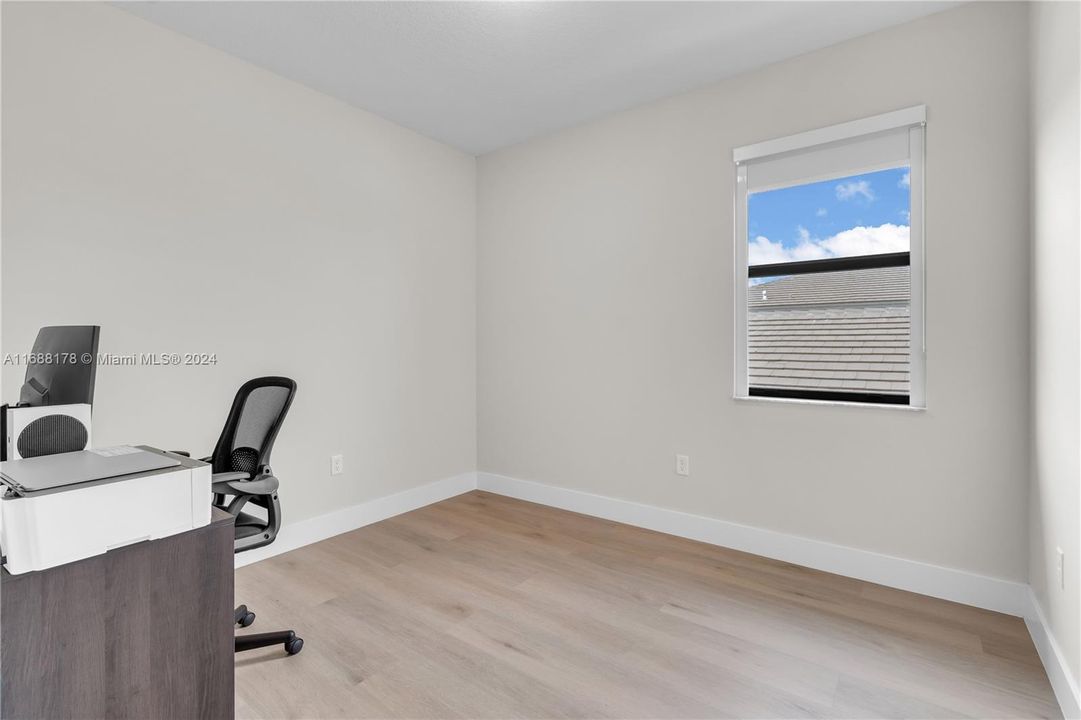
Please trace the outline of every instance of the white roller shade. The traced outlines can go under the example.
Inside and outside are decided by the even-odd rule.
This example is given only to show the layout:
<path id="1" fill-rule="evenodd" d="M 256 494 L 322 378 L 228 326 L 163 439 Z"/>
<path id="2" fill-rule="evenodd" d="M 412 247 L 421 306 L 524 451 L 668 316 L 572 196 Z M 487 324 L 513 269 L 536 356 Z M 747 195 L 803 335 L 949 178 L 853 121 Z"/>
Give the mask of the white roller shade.
<path id="1" fill-rule="evenodd" d="M 733 151 L 734 160 L 746 169 L 746 188 L 749 193 L 891 168 L 910 164 L 911 155 L 910 128 L 922 125 L 925 118 L 924 105 L 739 148 Z"/>
<path id="2" fill-rule="evenodd" d="M 748 192 L 755 192 L 832 178 L 852 175 L 906 165 L 910 157 L 908 128 L 901 128 L 855 139 L 840 141 L 827 145 L 801 151 L 794 151 L 747 162 Z"/>

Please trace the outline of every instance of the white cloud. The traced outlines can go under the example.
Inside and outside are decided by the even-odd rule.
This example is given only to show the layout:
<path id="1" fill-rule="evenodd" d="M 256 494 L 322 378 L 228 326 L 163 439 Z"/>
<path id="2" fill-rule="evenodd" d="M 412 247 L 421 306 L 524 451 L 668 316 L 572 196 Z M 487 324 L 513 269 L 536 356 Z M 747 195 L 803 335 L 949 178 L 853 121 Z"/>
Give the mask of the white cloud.
<path id="1" fill-rule="evenodd" d="M 818 208 L 816 212 L 816 216 L 819 217 L 824 217 L 828 215 L 828 210 L 825 208 Z"/>
<path id="2" fill-rule="evenodd" d="M 770 241 L 766 236 L 758 236 L 749 243 L 748 254 L 748 261 L 750 265 L 769 264 L 784 262 L 789 262 L 792 258 L 788 255 L 789 251 L 784 248 L 782 243 Z"/>
<path id="3" fill-rule="evenodd" d="M 909 226 L 888 223 L 875 227 L 858 226 L 824 239 L 812 238 L 806 228 L 800 226 L 797 230 L 799 236 L 795 247 L 785 248 L 783 243 L 771 241 L 766 236 L 757 236 L 749 245 L 748 261 L 750 265 L 768 264 L 838 257 L 909 251 Z"/>
<path id="4" fill-rule="evenodd" d="M 867 227 L 859 226 L 839 233 L 820 242 L 822 246 L 833 256 L 849 256 L 907 251 L 909 247 L 909 227 L 888 223 L 875 227 Z"/>
<path id="5" fill-rule="evenodd" d="M 904 188 L 910 188 L 910 171 L 906 171 L 898 183 L 898 186 Z"/>
<path id="6" fill-rule="evenodd" d="M 817 259 L 829 257 L 829 252 L 816 241 L 810 237 L 808 232 L 805 228 L 799 227 L 800 238 L 795 246 L 790 248 L 785 248 L 783 243 L 770 241 L 766 236 L 758 236 L 749 245 L 748 261 L 750 265 L 767 264 Z"/>
<path id="7" fill-rule="evenodd" d="M 752 265 L 768 265 L 774 263 L 789 263 L 793 261 L 804 261 L 804 259 L 815 259 L 828 256 L 827 251 L 820 246 L 809 240 L 800 241 L 794 248 L 786 248 L 783 243 L 773 241 L 761 235 L 750 242 L 747 251 L 747 261 Z"/>
<path id="8" fill-rule="evenodd" d="M 828 257 L 828 253 L 818 244 L 814 242 L 803 243 L 792 249 L 793 259 L 801 261 L 819 259 Z"/>
<path id="9" fill-rule="evenodd" d="M 842 201 L 851 199 L 857 196 L 862 196 L 868 201 L 873 201 L 875 197 L 869 181 L 865 180 L 851 181 L 843 183 L 837 185 L 835 189 L 837 198 Z"/>

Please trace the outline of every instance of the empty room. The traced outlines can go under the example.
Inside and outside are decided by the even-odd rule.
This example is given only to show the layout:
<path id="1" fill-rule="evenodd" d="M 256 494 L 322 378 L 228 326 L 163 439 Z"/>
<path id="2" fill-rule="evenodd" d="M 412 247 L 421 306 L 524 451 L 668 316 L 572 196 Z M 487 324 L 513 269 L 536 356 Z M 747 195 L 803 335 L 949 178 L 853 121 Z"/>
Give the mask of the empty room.
<path id="1" fill-rule="evenodd" d="M 1081 709 L 1081 1 L 873 1 L 246 1 L 70 2 L 0 1 L 0 719 L 349 719 L 1076 718 Z"/>

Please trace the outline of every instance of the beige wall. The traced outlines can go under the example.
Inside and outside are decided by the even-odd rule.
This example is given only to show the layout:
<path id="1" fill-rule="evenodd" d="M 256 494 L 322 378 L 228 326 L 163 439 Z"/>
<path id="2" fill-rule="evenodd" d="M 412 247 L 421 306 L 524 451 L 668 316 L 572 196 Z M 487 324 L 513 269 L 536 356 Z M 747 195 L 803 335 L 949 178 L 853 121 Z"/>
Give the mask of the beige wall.
<path id="1" fill-rule="evenodd" d="M 1033 466 L 1030 505 L 1030 551 L 1029 580 L 1076 684 L 1081 682 L 1081 541 L 1079 484 L 1081 480 L 1081 298 L 1078 281 L 1081 264 L 1081 174 L 1078 160 L 1081 150 L 1081 4 L 1040 2 L 1032 4 L 1031 31 L 1032 109 L 1032 340 Z M 1057 548 L 1065 552 L 1066 588 L 1060 586 L 1057 566 Z"/>
<path id="2" fill-rule="evenodd" d="M 300 391 L 274 451 L 287 523 L 475 468 L 475 159 L 108 6 L 99 4 L 19 4 L 3 3 L 3 215 L 2 222 L 3 352 L 28 352 L 39 325 L 94 322 L 102 326 L 101 349 L 108 352 L 197 351 L 217 353 L 219 364 L 208 368 L 102 367 L 97 378 L 95 443 L 139 442 L 209 453 L 238 385 L 252 376 L 279 372 L 297 379 Z M 3 397 L 16 398 L 23 368 L 4 367 Z M 344 453 L 346 474 L 331 478 L 328 457 Z"/>
<path id="3" fill-rule="evenodd" d="M 762 69 L 696 92 L 661 101 L 483 157 L 479 161 L 478 469 L 724 519 L 1017 581 L 1027 577 L 1028 375 L 1028 281 L 1027 10 L 1022 4 L 972 4 Z M 927 110 L 927 412 L 733 401 L 732 397 L 732 147 L 922 103 Z M 674 475 L 674 453 L 690 455 L 691 477 Z"/>

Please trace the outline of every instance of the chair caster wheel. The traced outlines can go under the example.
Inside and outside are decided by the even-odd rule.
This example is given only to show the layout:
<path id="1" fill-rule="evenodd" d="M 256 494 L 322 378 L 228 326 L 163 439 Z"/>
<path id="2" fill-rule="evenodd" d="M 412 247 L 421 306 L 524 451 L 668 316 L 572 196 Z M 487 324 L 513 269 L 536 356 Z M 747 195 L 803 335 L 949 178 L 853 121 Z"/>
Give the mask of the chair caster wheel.
<path id="1" fill-rule="evenodd" d="M 241 618 L 238 624 L 241 627 L 247 627 L 253 624 L 256 618 L 255 613 L 249 611 Z"/>
<path id="2" fill-rule="evenodd" d="M 290 655 L 295 655 L 302 651 L 304 643 L 303 639 L 295 636 L 294 638 L 285 643 L 285 650 Z"/>

